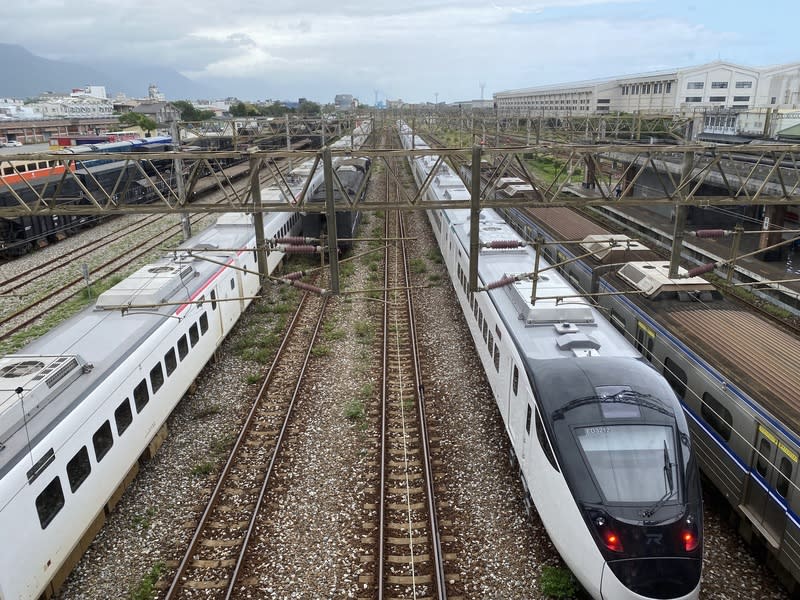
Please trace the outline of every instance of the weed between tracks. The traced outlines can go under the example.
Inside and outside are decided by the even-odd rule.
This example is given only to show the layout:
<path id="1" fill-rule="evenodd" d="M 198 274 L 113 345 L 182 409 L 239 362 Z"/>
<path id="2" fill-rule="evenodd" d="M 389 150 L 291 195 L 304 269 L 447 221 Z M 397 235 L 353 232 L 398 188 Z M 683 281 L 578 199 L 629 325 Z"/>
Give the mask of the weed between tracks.
<path id="1" fill-rule="evenodd" d="M 149 600 L 153 598 L 156 591 L 155 585 L 164 570 L 166 566 L 164 562 L 158 561 L 151 569 L 147 575 L 143 578 L 130 595 L 130 600 Z"/>

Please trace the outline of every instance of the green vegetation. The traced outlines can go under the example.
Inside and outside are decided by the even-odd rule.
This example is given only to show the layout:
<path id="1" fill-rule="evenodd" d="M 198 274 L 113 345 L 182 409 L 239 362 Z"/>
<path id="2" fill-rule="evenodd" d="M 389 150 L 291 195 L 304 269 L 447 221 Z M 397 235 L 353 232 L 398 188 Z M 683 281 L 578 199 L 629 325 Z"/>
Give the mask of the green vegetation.
<path id="1" fill-rule="evenodd" d="M 213 403 L 198 408 L 194 414 L 194 419 L 202 419 L 206 417 L 215 415 L 219 413 L 221 409 L 219 405 Z"/>
<path id="2" fill-rule="evenodd" d="M 192 475 L 198 477 L 202 477 L 206 476 L 214 470 L 214 464 L 208 461 L 203 461 L 205 462 L 199 463 L 192 467 L 191 472 Z"/>
<path id="3" fill-rule="evenodd" d="M 365 414 L 364 402 L 359 399 L 351 399 L 345 407 L 345 417 L 349 420 L 357 422 L 361 422 L 364 418 Z"/>
<path id="4" fill-rule="evenodd" d="M 774 305 L 764 300 L 752 292 L 749 288 L 742 286 L 729 285 L 726 280 L 710 272 L 704 276 L 707 280 L 718 288 L 722 292 L 736 297 L 750 304 L 756 305 L 765 312 L 778 319 L 785 320 L 791 319 L 792 315 L 789 311 Z"/>
<path id="5" fill-rule="evenodd" d="M 160 577 L 166 566 L 164 562 L 158 561 L 151 569 L 134 589 L 130 595 L 130 600 L 150 600 L 155 597 L 156 590 L 155 585 Z"/>
<path id="6" fill-rule="evenodd" d="M 428 268 L 426 263 L 424 259 L 419 258 L 415 258 L 410 260 L 409 266 L 412 273 L 417 274 L 421 274 L 426 272 Z"/>
<path id="7" fill-rule="evenodd" d="M 246 378 L 246 383 L 249 385 L 253 385 L 261 382 L 262 378 L 263 377 L 259 374 L 248 374 Z"/>
<path id="8" fill-rule="evenodd" d="M 331 322 L 327 322 L 323 324 L 322 338 L 326 341 L 330 342 L 339 340 L 345 338 L 345 331 L 337 328 L 335 323 Z"/>
<path id="9" fill-rule="evenodd" d="M 329 356 L 331 353 L 331 349 L 328 345 L 324 344 L 316 344 L 311 350 L 311 355 L 314 357 L 320 357 Z"/>
<path id="10" fill-rule="evenodd" d="M 176 101 L 170 103 L 180 110 L 181 114 L 181 121 L 204 121 L 209 120 L 214 116 L 214 112 L 210 110 L 198 110 L 191 102 L 183 100 Z"/>
<path id="11" fill-rule="evenodd" d="M 358 321 L 355 325 L 355 335 L 359 342 L 367 344 L 371 343 L 374 337 L 374 325 L 368 321 Z"/>
<path id="12" fill-rule="evenodd" d="M 548 597 L 555 598 L 572 598 L 578 593 L 578 587 L 575 579 L 571 572 L 566 568 L 560 567 L 544 566 L 540 578 L 541 591 Z"/>
<path id="13" fill-rule="evenodd" d="M 322 111 L 322 107 L 318 104 L 314 102 L 302 100 L 295 109 L 286 106 L 280 102 L 276 101 L 271 104 L 253 103 L 240 102 L 230 107 L 230 114 L 235 117 L 260 116 L 265 116 L 269 117 L 282 116 L 288 114 L 319 115 Z"/>
<path id="14" fill-rule="evenodd" d="M 551 156 L 541 155 L 534 157 L 529 157 L 532 155 L 526 155 L 525 163 L 535 177 L 548 183 L 552 183 L 558 175 L 558 181 L 563 181 L 567 174 L 569 167 L 562 161 Z M 571 182 L 578 182 L 582 181 L 582 173 L 581 169 L 576 167 L 573 171 L 571 178 Z"/>
<path id="15" fill-rule="evenodd" d="M 135 515 L 132 520 L 135 526 L 141 529 L 149 529 L 152 523 L 152 519 L 155 515 L 156 511 L 154 507 L 148 507 L 143 515 Z"/>
<path id="16" fill-rule="evenodd" d="M 122 115 L 119 119 L 120 124 L 136 127 L 138 127 L 145 132 L 148 138 L 157 127 L 156 121 L 143 114 L 131 112 L 129 112 Z"/>

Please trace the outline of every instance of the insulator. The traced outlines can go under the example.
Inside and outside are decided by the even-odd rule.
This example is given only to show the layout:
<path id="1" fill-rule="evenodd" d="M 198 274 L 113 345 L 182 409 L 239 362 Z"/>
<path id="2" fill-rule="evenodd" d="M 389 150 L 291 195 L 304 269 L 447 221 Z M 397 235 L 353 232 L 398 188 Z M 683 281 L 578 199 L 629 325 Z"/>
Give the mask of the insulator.
<path id="1" fill-rule="evenodd" d="M 298 280 L 302 278 L 302 277 L 306 275 L 306 271 L 295 271 L 297 272 L 293 272 L 283 275 L 283 277 L 281 278 L 288 280 Z"/>
<path id="2" fill-rule="evenodd" d="M 485 288 L 487 291 L 493 289 L 505 286 L 515 282 L 517 280 L 513 277 L 505 276 L 499 280 L 495 282 L 489 283 Z"/>
<path id="3" fill-rule="evenodd" d="M 293 236 L 275 238 L 276 243 L 284 244 L 297 245 L 310 244 L 314 241 L 312 238 Z"/>
<path id="4" fill-rule="evenodd" d="M 294 280 L 289 282 L 289 285 L 309 292 L 318 294 L 323 296 L 326 292 L 325 288 L 321 288 L 301 281 Z"/>
<path id="5" fill-rule="evenodd" d="M 706 265 L 702 265 L 698 267 L 692 269 L 687 272 L 687 277 L 692 277 L 700 275 L 709 272 L 713 271 L 716 267 L 716 263 L 707 263 Z"/>
<path id="6" fill-rule="evenodd" d="M 321 247 L 317 246 L 307 245 L 286 245 L 282 247 L 284 252 L 292 254 L 313 254 L 321 252 Z"/>
<path id="7" fill-rule="evenodd" d="M 526 243 L 514 240 L 496 240 L 483 245 L 486 247 L 497 249 L 511 249 L 513 248 L 524 247 Z"/>
<path id="8" fill-rule="evenodd" d="M 697 238 L 717 238 L 724 237 L 731 232 L 721 229 L 708 229 L 706 230 L 699 230 L 693 233 Z"/>

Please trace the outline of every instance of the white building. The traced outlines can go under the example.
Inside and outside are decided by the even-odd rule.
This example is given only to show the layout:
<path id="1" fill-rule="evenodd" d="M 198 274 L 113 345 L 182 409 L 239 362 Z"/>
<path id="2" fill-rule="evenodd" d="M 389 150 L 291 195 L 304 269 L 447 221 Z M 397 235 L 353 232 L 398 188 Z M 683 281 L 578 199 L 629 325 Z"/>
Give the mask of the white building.
<path id="1" fill-rule="evenodd" d="M 71 97 L 54 97 L 27 105 L 33 110 L 40 114 L 44 118 L 50 119 L 59 118 L 88 118 L 111 117 L 113 113 L 113 106 L 109 100 L 88 96 Z"/>
<path id="2" fill-rule="evenodd" d="M 776 66 L 754 68 L 721 61 L 717 61 L 699 66 L 552 85 L 505 91 L 493 94 L 500 115 L 539 116 L 553 116 L 643 112 L 652 113 L 743 111 L 756 108 L 796 109 L 800 106 L 800 62 Z"/>
<path id="3" fill-rule="evenodd" d="M 98 86 L 88 85 L 83 88 L 74 88 L 69 96 L 74 97 L 89 97 L 101 99 L 107 99 L 106 88 L 103 86 Z"/>

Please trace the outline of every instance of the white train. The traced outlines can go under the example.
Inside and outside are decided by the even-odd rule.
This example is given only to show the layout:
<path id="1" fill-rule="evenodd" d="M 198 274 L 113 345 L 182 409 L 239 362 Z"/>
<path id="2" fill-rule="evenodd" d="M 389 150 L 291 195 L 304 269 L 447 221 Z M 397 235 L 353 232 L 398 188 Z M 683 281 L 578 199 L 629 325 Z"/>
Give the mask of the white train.
<path id="1" fill-rule="evenodd" d="M 700 482 L 685 415 L 671 387 L 593 306 L 579 297 L 556 270 L 544 270 L 537 283 L 535 304 L 531 300 L 535 253 L 494 210 L 482 209 L 480 219 L 479 285 L 489 291 L 469 294 L 470 210 L 429 210 L 430 220 L 489 381 L 519 465 L 521 479 L 559 553 L 586 590 L 597 600 L 698 599 L 702 564 L 702 506 Z M 470 194 L 459 177 L 443 164 L 427 189 L 427 200 L 467 200 Z M 437 156 L 418 156 L 409 162 L 418 185 L 426 180 Z M 402 123 L 398 124 L 405 149 L 412 147 L 412 132 Z M 430 147 L 417 136 L 413 145 L 418 149 Z"/>
<path id="2" fill-rule="evenodd" d="M 0 358 L 0 529 L 7 540 L 0 548 L 0 599 L 35 599 L 56 591 L 101 526 L 107 505 L 113 507 L 126 483 L 135 475 L 139 457 L 162 436 L 167 417 L 242 314 L 259 288 L 255 250 L 226 251 L 255 247 L 255 232 L 251 214 L 223 214 L 214 225 L 182 244 L 182 248 L 205 250 L 192 255 L 181 251 L 144 267 L 97 298 L 96 303 L 14 354 Z M 301 215 L 292 212 L 264 213 L 264 232 L 267 239 L 298 234 Z M 269 252 L 268 267 L 271 273 L 283 256 L 282 251 Z M 277 190 L 265 189 L 262 196 L 273 197 Z"/>

